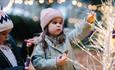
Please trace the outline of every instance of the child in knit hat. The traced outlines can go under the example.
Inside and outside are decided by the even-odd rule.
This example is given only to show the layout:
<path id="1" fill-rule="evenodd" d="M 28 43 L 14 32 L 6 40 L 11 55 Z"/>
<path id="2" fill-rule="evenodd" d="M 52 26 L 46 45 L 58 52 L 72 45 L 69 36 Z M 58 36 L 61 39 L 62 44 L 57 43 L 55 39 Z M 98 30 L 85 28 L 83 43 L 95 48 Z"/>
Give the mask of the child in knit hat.
<path id="1" fill-rule="evenodd" d="M 0 70 L 25 70 L 24 61 L 23 63 L 24 60 L 20 54 L 19 48 L 18 48 L 14 42 L 10 40 L 10 42 L 8 38 L 10 37 L 9 34 L 13 28 L 14 27 L 12 22 L 8 15 L 1 10 L 0 11 Z"/>
<path id="2" fill-rule="evenodd" d="M 42 10 L 40 19 L 41 23 L 41 27 L 43 32 L 41 34 L 38 38 L 31 39 L 30 42 L 34 41 L 38 41 L 37 44 L 37 45 L 34 50 L 32 56 L 32 62 L 34 66 L 36 69 L 37 70 L 74 70 L 78 68 L 77 65 L 75 65 L 69 61 L 68 62 L 68 58 L 73 59 L 75 59 L 75 55 L 74 57 L 73 53 L 71 45 L 72 46 L 71 44 L 74 43 L 78 43 L 78 41 L 84 39 L 92 30 L 91 26 L 92 24 L 95 20 L 95 15 L 93 12 L 93 16 L 91 13 L 87 18 L 87 22 L 85 23 L 76 24 L 74 30 L 67 34 L 64 33 L 64 26 L 63 28 L 64 23 L 64 19 L 61 12 L 59 10 L 51 8 L 47 8 L 47 9 Z"/>

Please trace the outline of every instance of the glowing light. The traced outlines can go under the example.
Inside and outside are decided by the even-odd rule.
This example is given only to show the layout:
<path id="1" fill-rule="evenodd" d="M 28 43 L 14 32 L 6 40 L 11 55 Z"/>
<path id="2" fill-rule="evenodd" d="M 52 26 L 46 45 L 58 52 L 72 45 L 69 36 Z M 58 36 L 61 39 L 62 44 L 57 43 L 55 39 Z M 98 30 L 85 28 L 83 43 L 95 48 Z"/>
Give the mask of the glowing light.
<path id="1" fill-rule="evenodd" d="M 97 8 L 97 6 L 93 5 L 88 5 L 88 9 L 92 10 L 96 10 Z"/>
<path id="2" fill-rule="evenodd" d="M 78 2 L 77 5 L 77 7 L 82 7 L 82 3 L 80 2 Z"/>
<path id="3" fill-rule="evenodd" d="M 33 5 L 33 0 L 25 0 L 24 3 L 26 5 Z"/>
<path id="4" fill-rule="evenodd" d="M 53 3 L 53 0 L 48 0 L 48 3 Z"/>
<path id="5" fill-rule="evenodd" d="M 23 4 L 28 5 L 28 2 L 26 1 L 23 2 L 25 3 Z"/>
<path id="6" fill-rule="evenodd" d="M 67 0 L 58 0 L 56 1 L 60 4 L 66 1 Z"/>
<path id="7" fill-rule="evenodd" d="M 72 5 L 77 5 L 77 1 L 75 0 L 73 0 L 72 3 Z"/>
<path id="8" fill-rule="evenodd" d="M 20 4 L 24 3 L 23 2 L 22 0 L 15 0 L 15 3 Z"/>
<path id="9" fill-rule="evenodd" d="M 38 21 L 38 17 L 37 16 L 33 16 L 33 18 L 31 18 L 35 21 Z"/>
<path id="10" fill-rule="evenodd" d="M 88 5 L 88 9 L 92 10 L 90 9 L 92 9 L 92 5 Z"/>
<path id="11" fill-rule="evenodd" d="M 61 0 L 61 2 L 65 2 L 67 0 Z"/>
<path id="12" fill-rule="evenodd" d="M 33 0 L 29 1 L 28 2 L 29 5 L 33 5 Z"/>
<path id="13" fill-rule="evenodd" d="M 42 4 L 44 3 L 44 0 L 39 0 L 39 3 Z"/>

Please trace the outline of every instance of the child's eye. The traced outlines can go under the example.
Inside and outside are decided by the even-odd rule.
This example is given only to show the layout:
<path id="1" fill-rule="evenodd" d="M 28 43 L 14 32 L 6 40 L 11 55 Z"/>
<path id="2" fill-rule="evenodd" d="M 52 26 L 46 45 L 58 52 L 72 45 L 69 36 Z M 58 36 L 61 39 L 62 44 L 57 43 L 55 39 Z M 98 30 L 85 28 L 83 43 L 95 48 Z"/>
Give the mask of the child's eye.
<path id="1" fill-rule="evenodd" d="M 59 22 L 59 24 L 62 24 L 62 22 Z"/>
<path id="2" fill-rule="evenodd" d="M 53 24 L 58 24 L 56 23 L 62 24 L 62 22 L 53 22 Z"/>
<path id="3" fill-rule="evenodd" d="M 52 24 L 57 24 L 57 22 L 53 22 Z"/>
<path id="4" fill-rule="evenodd" d="M 0 35 L 8 35 L 9 34 L 11 30 L 5 30 L 7 31 L 0 32 Z"/>
<path id="5" fill-rule="evenodd" d="M 6 34 L 0 33 L 0 35 L 4 35 Z"/>
<path id="6" fill-rule="evenodd" d="M 0 32 L 0 35 L 8 35 L 10 33 L 8 32 Z"/>
<path id="7" fill-rule="evenodd" d="M 57 22 L 55 21 L 51 24 L 58 24 L 56 23 L 61 24 L 63 23 L 61 22 Z"/>

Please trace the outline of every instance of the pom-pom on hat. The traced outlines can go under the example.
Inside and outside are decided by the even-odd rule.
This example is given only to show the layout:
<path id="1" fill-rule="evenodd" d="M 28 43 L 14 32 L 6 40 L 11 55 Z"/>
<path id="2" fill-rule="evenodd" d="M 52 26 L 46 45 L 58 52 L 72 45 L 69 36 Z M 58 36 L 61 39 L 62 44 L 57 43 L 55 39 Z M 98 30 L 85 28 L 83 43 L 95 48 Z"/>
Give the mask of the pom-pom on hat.
<path id="1" fill-rule="evenodd" d="M 14 28 L 13 27 L 13 24 L 11 20 L 8 15 L 1 10 L 0 11 L 0 32 L 10 29 Z"/>
<path id="2" fill-rule="evenodd" d="M 41 15 L 40 19 L 41 23 L 40 22 L 42 30 L 44 31 L 44 29 L 48 24 L 51 20 L 57 17 L 59 17 L 63 19 L 62 13 L 58 10 L 56 9 L 50 8 L 46 8 L 48 9 L 44 9 L 42 10 L 40 15 Z"/>

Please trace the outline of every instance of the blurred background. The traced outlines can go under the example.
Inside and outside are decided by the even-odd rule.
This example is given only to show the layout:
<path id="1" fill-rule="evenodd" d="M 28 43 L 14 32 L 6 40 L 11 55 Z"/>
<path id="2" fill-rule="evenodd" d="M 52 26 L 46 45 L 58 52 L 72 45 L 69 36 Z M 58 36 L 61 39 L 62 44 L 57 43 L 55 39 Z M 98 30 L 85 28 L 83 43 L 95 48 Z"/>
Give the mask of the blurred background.
<path id="1" fill-rule="evenodd" d="M 76 23 L 78 23 L 84 20 L 85 20 L 86 17 L 88 12 L 93 11 L 95 11 L 97 15 L 97 20 L 100 21 L 101 19 L 102 13 L 100 12 L 101 6 L 101 1 L 107 1 L 105 0 L 0 0 L 0 8 L 6 12 L 11 18 L 14 24 L 14 28 L 11 33 L 11 35 L 17 40 L 15 41 L 19 41 L 19 42 L 24 40 L 25 39 L 31 38 L 36 33 L 40 33 L 41 31 L 40 22 L 39 17 L 40 19 L 40 13 L 42 9 L 46 8 L 51 7 L 61 10 L 61 11 L 63 14 L 65 21 L 64 19 L 65 23 L 65 27 L 68 28 L 73 28 L 73 25 Z M 114 6 L 114 3 L 113 4 Z"/>

